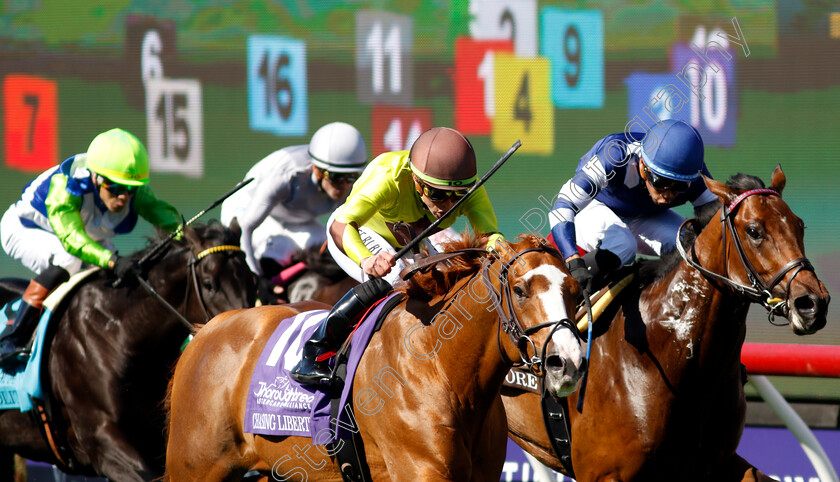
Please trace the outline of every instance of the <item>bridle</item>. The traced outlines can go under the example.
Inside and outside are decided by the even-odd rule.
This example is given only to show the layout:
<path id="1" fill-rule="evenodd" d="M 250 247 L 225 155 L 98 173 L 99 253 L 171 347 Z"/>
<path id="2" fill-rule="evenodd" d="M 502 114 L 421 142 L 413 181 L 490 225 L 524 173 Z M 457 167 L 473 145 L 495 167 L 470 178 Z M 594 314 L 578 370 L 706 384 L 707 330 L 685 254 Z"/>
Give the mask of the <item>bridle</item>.
<path id="1" fill-rule="evenodd" d="M 205 249 L 197 253 L 191 252 L 187 265 L 189 272 L 188 279 L 193 281 L 187 283 L 184 303 L 185 309 L 188 305 L 190 294 L 190 284 L 193 285 L 200 306 L 205 317 L 204 323 L 208 322 L 212 317 L 209 311 L 198 279 L 197 270 L 197 265 L 208 256 L 212 254 L 227 252 L 237 252 L 241 254 L 242 250 L 239 246 L 231 245 L 220 245 Z M 167 301 L 157 293 L 155 289 L 145 280 L 138 276 L 139 283 L 155 298 L 166 308 L 193 334 L 197 332 L 195 324 L 191 322 Z"/>
<path id="2" fill-rule="evenodd" d="M 209 321 L 212 317 L 207 309 L 206 302 L 203 295 L 198 278 L 197 271 L 197 266 L 201 260 L 212 254 L 227 252 L 235 252 L 239 253 L 243 252 L 239 246 L 233 245 L 220 245 L 205 249 L 194 255 L 187 264 L 190 271 L 190 275 L 193 281 L 196 297 L 200 301 L 200 305 L 205 316 L 205 323 Z M 185 296 L 185 307 L 189 302 L 189 287 L 187 287 L 187 292 Z"/>
<path id="3" fill-rule="evenodd" d="M 790 311 L 789 301 L 791 285 L 795 276 L 804 270 L 814 272 L 814 268 L 808 259 L 804 257 L 793 259 L 776 272 L 769 282 L 764 281 L 746 255 L 740 238 L 734 226 L 733 219 L 737 209 L 742 201 L 748 197 L 756 194 L 781 196 L 778 191 L 763 188 L 749 190 L 739 195 L 729 204 L 721 206 L 722 240 L 722 248 L 724 263 L 724 274 L 720 275 L 701 266 L 697 258 L 694 244 L 691 245 L 691 257 L 686 252 L 681 241 L 681 233 L 686 224 L 697 222 L 692 219 L 683 222 L 677 232 L 676 246 L 685 261 L 706 276 L 732 288 L 737 292 L 751 301 L 762 305 L 768 312 L 768 320 L 772 323 L 776 314 L 787 318 Z M 746 272 L 750 286 L 743 285 L 732 280 L 728 275 L 727 238 L 727 230 L 732 238 L 732 242 Z M 791 270 L 795 270 L 786 288 L 784 299 L 774 297 L 771 292 L 785 277 Z"/>
<path id="4" fill-rule="evenodd" d="M 565 328 L 570 329 L 579 340 L 582 336 L 575 323 L 568 318 L 542 323 L 531 327 L 525 328 L 517 316 L 513 306 L 512 289 L 509 282 L 509 270 L 513 263 L 525 254 L 532 252 L 542 252 L 547 253 L 563 261 L 562 255 L 556 250 L 549 247 L 541 246 L 526 249 L 517 253 L 509 260 L 503 263 L 498 273 L 493 273 L 500 283 L 499 295 L 492 288 L 490 268 L 491 263 L 483 259 L 482 264 L 481 277 L 489 291 L 500 320 L 497 336 L 497 342 L 500 353 L 504 359 L 515 367 L 524 366 L 537 376 L 543 376 L 546 372 L 546 348 L 553 334 L 560 329 Z M 509 358 L 504 351 L 501 344 L 501 331 L 506 333 L 519 351 L 521 361 L 514 361 Z M 541 352 L 537 356 L 537 348 L 531 336 L 545 328 L 550 328 L 547 340 L 543 345 Z M 533 354 L 529 354 L 529 345 Z M 502 302 L 507 308 L 503 309 Z"/>

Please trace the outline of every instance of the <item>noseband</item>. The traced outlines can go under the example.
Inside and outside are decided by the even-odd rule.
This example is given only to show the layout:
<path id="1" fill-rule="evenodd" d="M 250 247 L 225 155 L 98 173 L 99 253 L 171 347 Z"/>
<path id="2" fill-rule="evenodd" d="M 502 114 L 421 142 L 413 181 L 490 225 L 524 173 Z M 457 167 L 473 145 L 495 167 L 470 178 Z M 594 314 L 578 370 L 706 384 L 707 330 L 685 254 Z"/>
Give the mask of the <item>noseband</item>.
<path id="1" fill-rule="evenodd" d="M 790 310 L 789 302 L 791 285 L 795 276 L 804 270 L 814 272 L 813 266 L 806 257 L 797 258 L 787 263 L 767 282 L 760 276 L 754 266 L 747 257 L 740 238 L 735 228 L 732 220 L 738 207 L 743 200 L 750 196 L 758 194 L 781 196 L 777 191 L 770 189 L 753 189 L 740 194 L 729 204 L 721 206 L 722 240 L 722 248 L 724 263 L 724 274 L 720 275 L 704 268 L 698 263 L 694 243 L 691 247 L 691 257 L 687 255 L 681 241 L 681 234 L 684 227 L 687 223 L 697 221 L 692 219 L 683 222 L 677 232 L 676 246 L 684 260 L 707 277 L 714 279 L 730 287 L 751 301 L 762 305 L 768 312 L 768 320 L 772 323 L 776 314 L 787 318 Z M 728 277 L 727 236 L 727 230 L 731 236 L 733 244 L 745 270 L 751 286 L 742 285 Z M 795 270 L 790 280 L 787 284 L 785 298 L 781 299 L 773 296 L 772 291 L 784 278 L 788 272 Z"/>
<path id="2" fill-rule="evenodd" d="M 541 246 L 526 249 L 516 254 L 509 260 L 502 265 L 497 277 L 500 283 L 500 292 L 498 297 L 492 288 L 490 268 L 490 262 L 482 263 L 481 275 L 489 291 L 500 320 L 499 331 L 497 335 L 497 342 L 501 356 L 514 366 L 525 366 L 533 373 L 539 376 L 545 373 L 546 349 L 548 343 L 555 332 L 563 328 L 569 328 L 579 339 L 581 335 L 576 324 L 567 318 L 555 321 L 550 321 L 527 328 L 525 328 L 515 313 L 512 300 L 513 298 L 509 281 L 509 269 L 515 261 L 525 254 L 531 252 L 545 252 L 563 261 L 562 255 L 556 250 L 548 247 Z M 501 347 L 500 331 L 507 333 L 510 339 L 519 350 L 520 354 L 520 361 L 516 362 L 509 359 Z M 536 346 L 530 336 L 545 328 L 551 328 L 547 340 L 544 344 L 540 355 L 538 355 Z M 503 309 L 502 302 L 507 306 L 507 310 Z M 534 354 L 529 354 L 529 345 Z"/>

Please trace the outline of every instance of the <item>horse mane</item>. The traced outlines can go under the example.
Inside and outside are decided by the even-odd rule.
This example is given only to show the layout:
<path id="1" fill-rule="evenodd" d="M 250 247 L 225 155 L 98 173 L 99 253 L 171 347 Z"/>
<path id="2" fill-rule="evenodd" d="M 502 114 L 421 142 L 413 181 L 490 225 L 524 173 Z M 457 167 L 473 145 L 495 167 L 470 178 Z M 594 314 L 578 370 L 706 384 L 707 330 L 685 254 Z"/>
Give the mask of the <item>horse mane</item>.
<path id="1" fill-rule="evenodd" d="M 683 259 L 676 248 L 663 254 L 660 258 L 644 260 L 639 263 L 638 276 L 638 285 L 642 287 L 652 284 L 662 279 L 677 267 Z M 764 182 L 756 176 L 740 173 L 735 173 L 726 182 L 726 186 L 739 191 L 764 188 Z M 705 227 L 721 207 L 721 203 L 717 201 L 700 207 L 696 213 L 697 226 Z M 685 245 L 692 245 L 700 231 L 695 231 L 694 225 L 688 225 L 684 231 Z"/>
<path id="2" fill-rule="evenodd" d="M 483 256 L 495 256 L 489 252 L 485 255 L 466 253 L 437 264 L 424 271 L 415 273 L 405 285 L 397 289 L 404 292 L 410 297 L 426 301 L 449 292 L 458 280 L 476 273 L 481 269 Z M 444 252 L 450 252 L 465 249 L 478 248 L 483 250 L 487 246 L 488 235 L 473 235 L 465 233 L 451 241 L 443 243 Z M 518 244 L 526 243 L 531 247 L 536 247 L 544 245 L 545 241 L 533 235 L 521 235 L 517 238 L 523 240 Z"/>
<path id="3" fill-rule="evenodd" d="M 731 188 L 743 191 L 754 189 L 760 189 L 765 188 L 765 184 L 759 177 L 740 173 L 736 173 L 727 180 L 726 185 Z"/>

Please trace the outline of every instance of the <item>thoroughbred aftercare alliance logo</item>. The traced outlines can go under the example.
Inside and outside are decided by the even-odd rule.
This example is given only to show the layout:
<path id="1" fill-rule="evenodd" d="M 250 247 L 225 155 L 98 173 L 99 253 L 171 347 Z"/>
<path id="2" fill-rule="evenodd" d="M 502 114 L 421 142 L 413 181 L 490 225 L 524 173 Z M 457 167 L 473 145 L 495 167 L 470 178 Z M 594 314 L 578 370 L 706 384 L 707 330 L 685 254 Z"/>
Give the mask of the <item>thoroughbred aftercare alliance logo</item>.
<path id="1" fill-rule="evenodd" d="M 300 410 L 311 410 L 311 405 L 314 400 L 315 396 L 300 389 L 296 384 L 292 384 L 289 378 L 285 376 L 277 376 L 273 383 L 269 384 L 264 381 L 259 381 L 259 386 L 254 395 L 257 405 L 264 406 Z"/>

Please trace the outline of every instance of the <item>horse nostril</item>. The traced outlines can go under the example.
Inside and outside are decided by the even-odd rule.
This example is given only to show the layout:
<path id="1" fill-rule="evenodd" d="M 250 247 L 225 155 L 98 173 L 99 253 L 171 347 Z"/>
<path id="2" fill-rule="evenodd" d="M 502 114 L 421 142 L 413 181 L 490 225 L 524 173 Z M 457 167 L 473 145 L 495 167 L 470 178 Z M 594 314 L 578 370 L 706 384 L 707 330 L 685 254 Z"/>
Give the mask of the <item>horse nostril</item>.
<path id="1" fill-rule="evenodd" d="M 794 301 L 794 308 L 801 314 L 810 313 L 815 311 L 818 303 L 817 296 L 810 294 L 808 295 L 804 295 L 797 297 Z"/>
<path id="2" fill-rule="evenodd" d="M 551 355 L 547 357 L 545 363 L 547 370 L 563 370 L 565 366 L 565 360 L 557 355 Z"/>

